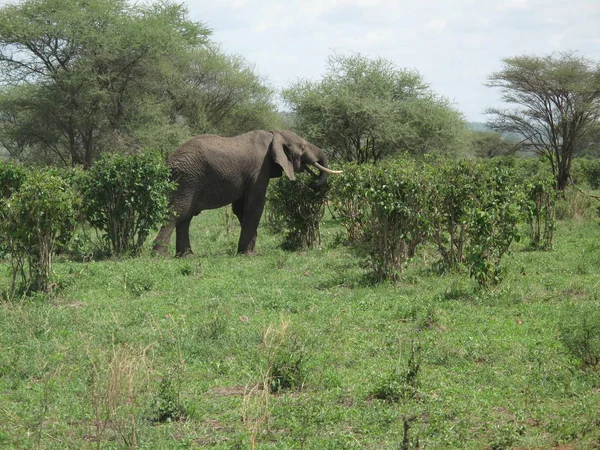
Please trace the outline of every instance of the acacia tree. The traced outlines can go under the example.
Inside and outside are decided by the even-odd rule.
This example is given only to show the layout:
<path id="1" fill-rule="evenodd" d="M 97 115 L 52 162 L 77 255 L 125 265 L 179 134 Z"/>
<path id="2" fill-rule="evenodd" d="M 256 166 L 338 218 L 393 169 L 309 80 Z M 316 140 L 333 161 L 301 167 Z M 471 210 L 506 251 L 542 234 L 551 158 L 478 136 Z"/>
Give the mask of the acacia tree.
<path id="1" fill-rule="evenodd" d="M 497 131 L 513 133 L 521 137 L 520 145 L 521 149 L 535 152 L 549 161 L 559 189 L 563 190 L 569 182 L 572 159 L 576 152 L 588 146 L 600 119 L 600 68 L 597 63 L 571 53 L 560 53 L 542 57 L 532 56 L 522 56 L 504 59 L 504 66 L 502 70 L 489 76 L 487 86 L 499 88 L 504 102 L 514 105 L 513 109 L 489 108 L 486 113 L 495 116 L 490 123 L 491 128 Z"/>
<path id="2" fill-rule="evenodd" d="M 361 55 L 344 56 L 334 55 L 329 58 L 327 72 L 320 82 L 301 81 L 283 91 L 283 96 L 290 106 L 294 114 L 297 128 L 313 142 L 328 149 L 332 157 L 345 161 L 374 162 L 396 152 L 407 152 L 417 154 L 458 149 L 463 144 L 466 133 L 465 124 L 461 114 L 452 108 L 448 101 L 434 94 L 416 71 L 396 68 L 393 63 L 382 58 L 370 59 Z"/>
<path id="3" fill-rule="evenodd" d="M 225 54 L 219 46 L 207 45 L 194 49 L 190 54 L 186 68 L 182 73 L 182 82 L 177 91 L 173 91 L 174 105 L 174 115 L 184 117 L 192 134 L 217 133 L 226 136 L 232 136 L 256 129 L 278 129 L 279 119 L 273 99 L 275 93 L 256 72 L 253 67 L 242 56 Z"/>
<path id="4" fill-rule="evenodd" d="M 483 158 L 491 158 L 499 156 L 503 156 L 513 154 L 516 150 L 514 143 L 507 140 L 498 133 L 490 131 L 473 131 L 471 137 L 471 143 L 475 156 Z"/>
<path id="5" fill-rule="evenodd" d="M 162 123 L 161 101 L 166 100 L 164 87 L 169 79 L 176 79 L 180 70 L 180 55 L 189 48 L 207 42 L 210 31 L 200 24 L 189 21 L 183 6 L 167 1 L 148 5 L 132 4 L 124 0 L 25 0 L 20 3 L 6 5 L 0 9 L 0 80 L 4 86 L 0 93 L 0 137 L 5 148 L 14 156 L 26 157 L 27 152 L 43 153 L 67 164 L 89 167 L 102 151 L 124 140 L 126 146 L 139 130 L 147 129 L 150 122 Z"/>

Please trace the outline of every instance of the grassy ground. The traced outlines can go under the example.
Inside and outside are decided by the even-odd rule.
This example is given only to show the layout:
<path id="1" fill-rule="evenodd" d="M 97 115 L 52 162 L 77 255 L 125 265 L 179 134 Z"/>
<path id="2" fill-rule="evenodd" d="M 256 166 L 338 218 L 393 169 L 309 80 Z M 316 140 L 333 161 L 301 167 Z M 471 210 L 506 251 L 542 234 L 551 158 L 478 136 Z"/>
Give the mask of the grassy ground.
<path id="1" fill-rule="evenodd" d="M 349 249 L 336 243 L 342 230 L 330 221 L 325 224 L 322 248 L 291 254 L 280 249 L 281 238 L 261 229 L 255 257 L 234 257 L 238 230 L 226 232 L 223 212 L 214 211 L 197 218 L 192 225 L 194 256 L 185 259 L 144 257 L 133 259 L 83 263 L 63 261 L 54 265 L 63 289 L 50 298 L 40 297 L 0 304 L 0 448 L 322 448 L 549 448 L 596 448 L 600 447 L 600 373 L 584 369 L 566 348 L 562 337 L 577 309 L 600 305 L 600 228 L 595 221 L 567 221 L 559 223 L 553 252 L 530 252 L 517 245 L 505 261 L 507 276 L 499 287 L 488 293 L 478 292 L 465 273 L 439 274 L 431 270 L 432 257 L 425 253 L 410 264 L 401 283 L 372 285 L 360 260 Z M 0 284 L 8 284 L 8 268 L 0 273 Z"/>

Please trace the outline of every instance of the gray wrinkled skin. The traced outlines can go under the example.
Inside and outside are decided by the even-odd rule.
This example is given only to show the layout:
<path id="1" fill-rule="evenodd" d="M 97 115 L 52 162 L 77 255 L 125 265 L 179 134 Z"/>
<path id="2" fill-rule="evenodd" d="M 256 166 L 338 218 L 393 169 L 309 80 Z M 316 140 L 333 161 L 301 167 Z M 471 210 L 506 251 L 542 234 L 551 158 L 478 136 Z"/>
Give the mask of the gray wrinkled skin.
<path id="1" fill-rule="evenodd" d="M 322 150 L 290 131 L 253 131 L 234 137 L 227 138 L 214 135 L 203 135 L 194 137 L 182 145 L 172 154 L 167 163 L 172 172 L 172 178 L 179 185 L 171 198 L 172 213 L 168 222 L 159 232 L 153 247 L 157 253 L 166 255 L 172 232 L 176 230 L 176 254 L 180 256 L 192 253 L 189 236 L 189 228 L 192 218 L 204 210 L 213 209 L 232 204 L 232 208 L 241 225 L 238 253 L 249 254 L 254 252 L 257 230 L 264 207 L 267 188 L 270 179 L 278 177 L 285 173 L 288 178 L 295 180 L 294 173 L 304 170 L 306 165 L 318 163 L 327 168 L 327 159 Z M 322 187 L 327 181 L 327 173 L 321 172 L 314 188 Z"/>

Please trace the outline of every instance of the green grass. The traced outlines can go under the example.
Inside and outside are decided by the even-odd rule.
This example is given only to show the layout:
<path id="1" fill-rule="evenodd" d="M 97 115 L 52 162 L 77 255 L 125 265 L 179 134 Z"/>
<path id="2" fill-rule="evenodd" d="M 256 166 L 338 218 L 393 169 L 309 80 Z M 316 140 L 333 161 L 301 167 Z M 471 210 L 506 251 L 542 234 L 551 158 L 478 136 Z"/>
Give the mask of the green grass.
<path id="1" fill-rule="evenodd" d="M 183 259 L 150 257 L 85 263 L 59 261 L 54 268 L 62 288 L 53 295 L 0 303 L 0 447 L 5 448 L 332 448 L 451 448 L 597 448 L 600 444 L 600 371 L 583 367 L 564 345 L 561 331 L 578 306 L 600 307 L 600 228 L 594 220 L 559 222 L 553 252 L 528 252 L 522 242 L 504 261 L 507 276 L 498 287 L 488 292 L 478 291 L 466 273 L 439 274 L 432 270 L 433 255 L 424 251 L 409 266 L 398 284 L 372 284 L 361 260 L 347 248 L 336 244 L 341 228 L 331 221 L 324 224 L 322 248 L 290 254 L 280 249 L 281 237 L 260 229 L 257 257 L 234 257 L 238 230 L 226 233 L 223 213 L 213 211 L 196 218 L 191 226 L 195 256 Z M 8 263 L 2 261 L 1 286 L 9 282 Z M 271 382 L 278 375 L 279 391 Z"/>

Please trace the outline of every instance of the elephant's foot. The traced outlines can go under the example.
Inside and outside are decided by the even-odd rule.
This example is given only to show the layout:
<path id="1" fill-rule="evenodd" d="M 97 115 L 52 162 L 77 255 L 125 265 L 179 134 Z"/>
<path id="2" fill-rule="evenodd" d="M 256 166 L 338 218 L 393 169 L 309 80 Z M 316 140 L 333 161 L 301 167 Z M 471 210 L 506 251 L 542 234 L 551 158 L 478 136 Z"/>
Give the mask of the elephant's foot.
<path id="1" fill-rule="evenodd" d="M 169 250 L 167 244 L 156 242 L 153 247 L 153 252 L 155 255 L 162 256 L 166 257 L 169 256 Z"/>
<path id="2" fill-rule="evenodd" d="M 176 257 L 180 257 L 181 258 L 191 256 L 195 255 L 194 254 L 190 247 L 186 249 L 181 251 L 176 252 Z"/>

